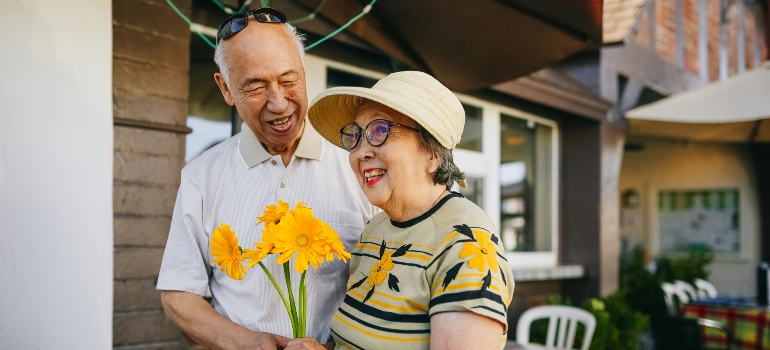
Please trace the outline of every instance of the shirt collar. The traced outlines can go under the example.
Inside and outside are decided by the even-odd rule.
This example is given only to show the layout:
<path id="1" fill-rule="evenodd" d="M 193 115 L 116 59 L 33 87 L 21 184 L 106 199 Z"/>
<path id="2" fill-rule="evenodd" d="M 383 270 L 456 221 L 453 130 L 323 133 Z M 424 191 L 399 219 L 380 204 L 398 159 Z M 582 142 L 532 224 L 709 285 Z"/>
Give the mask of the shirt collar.
<path id="1" fill-rule="evenodd" d="M 249 168 L 253 167 L 267 160 L 272 156 L 267 151 L 250 128 L 247 126 L 240 132 L 239 149 L 240 153 L 245 165 Z M 314 160 L 321 160 L 323 152 L 323 139 L 306 118 L 303 134 L 295 151 L 294 155 L 298 157 Z"/>

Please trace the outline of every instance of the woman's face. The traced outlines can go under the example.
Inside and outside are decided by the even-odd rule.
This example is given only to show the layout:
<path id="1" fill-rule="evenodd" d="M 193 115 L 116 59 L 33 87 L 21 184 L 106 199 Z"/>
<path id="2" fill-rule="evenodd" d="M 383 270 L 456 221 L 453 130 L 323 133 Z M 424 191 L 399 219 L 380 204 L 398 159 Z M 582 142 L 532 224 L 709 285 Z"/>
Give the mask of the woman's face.
<path id="1" fill-rule="evenodd" d="M 434 186 L 430 173 L 430 155 L 419 146 L 419 131 L 395 125 L 390 128 L 390 133 L 386 141 L 378 146 L 372 146 L 366 139 L 366 130 L 362 132 L 362 137 L 357 146 L 350 151 L 349 158 L 351 167 L 355 173 L 359 183 L 370 203 L 381 208 L 387 212 L 389 207 L 408 205 L 411 196 L 421 193 L 420 186 Z M 382 119 L 414 128 L 420 128 L 415 121 L 399 112 L 381 104 L 367 100 L 360 105 L 355 121 L 363 130 L 372 120 Z"/>

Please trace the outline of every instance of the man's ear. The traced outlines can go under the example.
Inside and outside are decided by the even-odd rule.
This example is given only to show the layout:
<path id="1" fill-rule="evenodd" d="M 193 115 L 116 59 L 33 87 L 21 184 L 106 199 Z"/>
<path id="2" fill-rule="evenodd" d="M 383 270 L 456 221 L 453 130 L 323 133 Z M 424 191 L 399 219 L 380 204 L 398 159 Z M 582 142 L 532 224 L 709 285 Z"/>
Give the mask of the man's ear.
<path id="1" fill-rule="evenodd" d="M 225 101 L 228 105 L 232 106 L 234 105 L 234 101 L 229 87 L 225 80 L 223 75 L 218 71 L 214 76 L 215 81 L 220 89 Z"/>

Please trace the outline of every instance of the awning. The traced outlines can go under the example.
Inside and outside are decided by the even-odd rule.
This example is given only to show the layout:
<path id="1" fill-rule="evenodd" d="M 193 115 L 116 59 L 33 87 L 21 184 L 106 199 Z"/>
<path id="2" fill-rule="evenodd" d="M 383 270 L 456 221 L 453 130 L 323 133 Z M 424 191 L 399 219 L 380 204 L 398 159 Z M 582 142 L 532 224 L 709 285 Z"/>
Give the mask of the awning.
<path id="1" fill-rule="evenodd" d="M 350 26 L 347 31 L 412 68 L 429 72 L 453 90 L 465 91 L 483 88 L 517 78 L 560 61 L 577 52 L 602 44 L 602 0 L 543 1 L 523 0 L 383 0 L 376 3 L 369 14 Z M 348 0 L 329 1 L 319 15 L 338 25 L 345 23 L 370 1 Z M 296 0 L 309 10 L 318 5 L 321 0 Z"/>
<path id="2" fill-rule="evenodd" d="M 627 111 L 626 116 L 630 122 L 630 134 L 635 135 L 644 135 L 710 142 L 770 142 L 770 121 L 766 121 L 770 116 L 770 62 L 766 62 L 761 66 L 745 74 L 720 82 L 716 82 L 699 89 L 674 95 L 656 102 Z"/>

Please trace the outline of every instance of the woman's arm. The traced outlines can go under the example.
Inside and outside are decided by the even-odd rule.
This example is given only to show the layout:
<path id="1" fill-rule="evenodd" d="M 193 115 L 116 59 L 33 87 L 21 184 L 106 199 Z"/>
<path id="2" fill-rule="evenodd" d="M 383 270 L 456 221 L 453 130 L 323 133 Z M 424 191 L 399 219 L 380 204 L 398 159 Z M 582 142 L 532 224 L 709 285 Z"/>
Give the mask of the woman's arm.
<path id="1" fill-rule="evenodd" d="M 445 312 L 434 315 L 430 319 L 430 350 L 445 349 L 489 349 L 500 350 L 504 327 L 500 322 L 488 317 L 470 312 Z"/>

